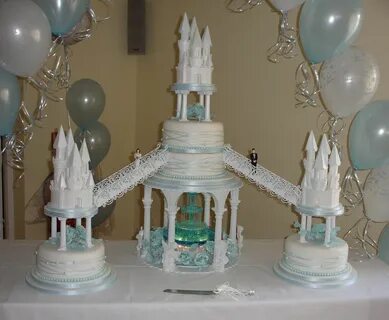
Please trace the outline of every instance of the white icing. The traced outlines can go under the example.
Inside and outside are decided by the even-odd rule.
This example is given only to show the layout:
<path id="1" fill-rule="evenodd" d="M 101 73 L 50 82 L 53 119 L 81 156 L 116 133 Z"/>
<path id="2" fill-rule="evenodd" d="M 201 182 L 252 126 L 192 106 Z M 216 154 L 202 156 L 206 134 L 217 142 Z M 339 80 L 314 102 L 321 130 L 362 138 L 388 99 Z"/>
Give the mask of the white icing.
<path id="1" fill-rule="evenodd" d="M 348 244 L 343 240 L 338 238 L 331 247 L 325 247 L 322 243 L 308 242 L 303 243 L 299 241 L 299 236 L 295 234 L 290 236 L 285 240 L 284 247 L 284 262 L 290 266 L 302 272 L 317 273 L 335 273 L 340 272 L 346 269 L 348 264 L 347 262 L 348 256 Z"/>
<path id="2" fill-rule="evenodd" d="M 225 170 L 222 153 L 210 154 L 195 154 L 175 153 L 171 153 L 167 164 L 162 170 L 163 173 L 171 175 L 186 176 L 212 176 L 222 174 Z"/>
<path id="3" fill-rule="evenodd" d="M 105 251 L 103 242 L 95 239 L 91 248 L 80 250 L 73 250 L 59 251 L 57 246 L 50 241 L 46 241 L 39 247 L 36 258 L 37 270 L 41 276 L 50 278 L 67 279 L 71 279 L 92 277 L 102 271 L 105 266 Z"/>
<path id="4" fill-rule="evenodd" d="M 177 120 L 168 120 L 164 122 L 163 131 L 163 136 L 162 141 L 164 145 L 172 146 L 193 147 L 224 147 L 224 131 L 223 124 L 218 122 L 207 122 L 189 121 L 181 122 Z"/>

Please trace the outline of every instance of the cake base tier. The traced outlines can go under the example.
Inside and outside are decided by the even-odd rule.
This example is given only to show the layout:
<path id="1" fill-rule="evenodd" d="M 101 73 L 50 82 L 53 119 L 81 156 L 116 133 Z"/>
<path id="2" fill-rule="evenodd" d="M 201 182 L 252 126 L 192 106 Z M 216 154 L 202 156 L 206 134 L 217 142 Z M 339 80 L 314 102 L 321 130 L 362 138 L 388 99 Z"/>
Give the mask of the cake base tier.
<path id="1" fill-rule="evenodd" d="M 26 275 L 26 282 L 32 287 L 45 293 L 64 295 L 81 295 L 104 290 L 112 285 L 116 278 L 116 274 L 111 268 L 109 264 L 105 264 L 104 268 L 100 272 L 89 279 L 79 279 L 76 281 L 61 281 L 61 279 L 48 279 L 40 274 L 36 267 Z"/>
<path id="2" fill-rule="evenodd" d="M 284 279 L 293 283 L 307 287 L 316 289 L 325 288 L 334 288 L 343 286 L 352 285 L 356 281 L 357 277 L 357 273 L 353 267 L 348 263 L 343 271 L 336 274 L 330 275 L 316 275 L 307 273 L 291 267 L 282 260 L 277 262 L 273 267 L 275 274 Z"/>

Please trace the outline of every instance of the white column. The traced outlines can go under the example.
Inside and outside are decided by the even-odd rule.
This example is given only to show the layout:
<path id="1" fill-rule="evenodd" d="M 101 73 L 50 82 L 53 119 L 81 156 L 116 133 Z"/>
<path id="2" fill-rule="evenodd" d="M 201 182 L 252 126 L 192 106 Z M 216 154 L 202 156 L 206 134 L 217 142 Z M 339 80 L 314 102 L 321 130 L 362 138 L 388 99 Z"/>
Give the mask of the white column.
<path id="1" fill-rule="evenodd" d="M 204 198 L 204 222 L 209 228 L 210 224 L 210 209 L 211 195 L 207 193 L 205 193 L 203 194 Z"/>
<path id="2" fill-rule="evenodd" d="M 76 221 L 76 226 L 81 226 L 81 218 L 77 218 Z"/>
<path id="3" fill-rule="evenodd" d="M 171 244 L 175 242 L 175 226 L 176 218 L 177 208 L 169 208 L 168 213 L 168 243 Z"/>
<path id="4" fill-rule="evenodd" d="M 55 217 L 51 217 L 51 238 L 53 238 L 53 239 L 57 237 L 57 218 Z"/>
<path id="5" fill-rule="evenodd" d="M 231 196 L 230 200 L 231 208 L 230 227 L 230 232 L 229 236 L 231 240 L 236 241 L 237 237 L 237 216 L 238 206 L 240 202 L 239 199 L 239 189 L 231 191 Z"/>
<path id="6" fill-rule="evenodd" d="M 60 222 L 60 243 L 59 250 L 66 250 L 66 219 L 64 218 L 59 218 Z"/>
<path id="7" fill-rule="evenodd" d="M 163 219 L 164 217 L 163 222 L 163 226 L 166 227 L 168 226 L 168 215 L 166 207 L 164 210 L 164 214 Z"/>
<path id="8" fill-rule="evenodd" d="M 145 241 L 150 239 L 150 224 L 151 206 L 152 202 L 153 202 L 151 194 L 152 194 L 152 188 L 148 187 L 149 186 L 144 186 L 144 197 L 142 201 L 144 206 L 144 237 Z"/>
<path id="9" fill-rule="evenodd" d="M 91 217 L 87 217 L 89 218 L 86 218 L 86 241 L 87 247 L 92 247 L 92 232 L 91 221 Z"/>
<path id="10" fill-rule="evenodd" d="M 307 216 L 302 214 L 301 217 L 301 222 L 300 231 L 307 231 L 306 230 L 306 224 Z M 300 237 L 300 242 L 306 242 L 305 235 L 306 234 L 301 234 Z M 301 232 L 303 233 L 305 232 Z"/>
<path id="11" fill-rule="evenodd" d="M 332 219 L 331 217 L 327 217 L 326 219 L 326 223 L 325 236 L 324 243 L 327 247 L 330 242 L 331 230 Z"/>
<path id="12" fill-rule="evenodd" d="M 333 216 L 332 219 L 331 227 L 334 229 L 336 228 L 336 216 Z"/>
<path id="13" fill-rule="evenodd" d="M 210 96 L 211 95 L 207 94 L 205 96 L 205 121 L 211 121 L 211 117 L 210 104 Z"/>
<path id="14" fill-rule="evenodd" d="M 177 95 L 177 99 L 176 114 L 176 118 L 178 119 L 180 118 L 182 103 L 182 95 L 178 93 L 176 93 Z"/>
<path id="15" fill-rule="evenodd" d="M 311 231 L 312 225 L 312 216 L 308 216 L 307 219 L 307 225 L 306 227 L 307 231 Z"/>
<path id="16" fill-rule="evenodd" d="M 204 94 L 200 93 L 199 96 L 199 104 L 203 106 L 204 106 Z"/>
<path id="17" fill-rule="evenodd" d="M 182 96 L 182 101 L 181 114 L 180 121 L 187 121 L 187 97 L 188 93 L 184 93 Z"/>
<path id="18" fill-rule="evenodd" d="M 168 245 L 175 243 L 175 228 L 176 216 L 177 212 L 179 209 L 177 206 L 178 198 L 180 197 L 181 193 L 182 192 L 176 191 L 166 190 L 162 190 L 163 193 L 165 197 L 167 204 L 168 227 Z"/>

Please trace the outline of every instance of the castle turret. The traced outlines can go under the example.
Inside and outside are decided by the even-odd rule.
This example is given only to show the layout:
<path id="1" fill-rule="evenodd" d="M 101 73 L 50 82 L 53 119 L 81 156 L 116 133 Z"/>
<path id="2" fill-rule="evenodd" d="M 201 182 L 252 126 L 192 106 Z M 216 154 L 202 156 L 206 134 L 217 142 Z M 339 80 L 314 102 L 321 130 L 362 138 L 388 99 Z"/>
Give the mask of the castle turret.
<path id="1" fill-rule="evenodd" d="M 212 45 L 210 34 L 208 26 L 206 26 L 205 30 L 202 37 L 202 49 L 203 61 L 203 65 L 206 67 L 211 67 L 213 66 L 212 57 L 210 50 Z"/>
<path id="2" fill-rule="evenodd" d="M 79 151 L 76 144 L 74 144 L 72 153 L 71 154 L 68 161 L 68 168 L 69 172 L 68 183 L 69 189 L 74 190 L 79 190 L 82 188 L 81 175 L 82 163 Z"/>
<path id="3" fill-rule="evenodd" d="M 70 127 L 69 129 L 66 136 L 67 145 L 66 154 L 67 152 L 67 157 L 69 157 L 73 150 L 74 144 L 74 139 L 73 135 L 72 130 Z"/>
<path id="4" fill-rule="evenodd" d="M 328 184 L 327 188 L 330 189 L 335 190 L 339 190 L 340 186 L 339 185 L 339 176 L 338 169 L 341 163 L 341 162 L 338 151 L 336 146 L 334 146 L 331 153 L 329 161 L 329 166 L 330 166 L 328 178 Z"/>
<path id="5" fill-rule="evenodd" d="M 86 177 L 88 176 L 89 168 L 90 157 L 86 142 L 86 140 L 84 139 L 81 146 L 80 150 L 80 154 L 82 165 L 82 174 Z"/>
<path id="6" fill-rule="evenodd" d="M 56 138 L 54 142 L 53 147 L 55 150 L 55 156 L 53 159 L 53 164 L 55 169 L 54 172 L 54 181 L 57 181 L 62 172 L 64 172 L 66 168 L 67 150 L 67 143 L 64 132 L 63 128 L 61 125 L 60 129 L 57 134 Z"/>
<path id="7" fill-rule="evenodd" d="M 179 65 L 183 66 L 188 64 L 188 52 L 189 48 L 190 32 L 190 27 L 188 19 L 186 14 L 185 12 L 182 22 L 180 26 L 179 31 L 181 38 L 178 42 L 179 54 Z"/>
<path id="8" fill-rule="evenodd" d="M 196 26 L 193 37 L 191 38 L 190 47 L 190 63 L 191 67 L 201 67 L 202 65 L 202 42 L 198 28 Z M 201 83 L 201 74 L 197 73 L 197 78 L 195 83 Z"/>

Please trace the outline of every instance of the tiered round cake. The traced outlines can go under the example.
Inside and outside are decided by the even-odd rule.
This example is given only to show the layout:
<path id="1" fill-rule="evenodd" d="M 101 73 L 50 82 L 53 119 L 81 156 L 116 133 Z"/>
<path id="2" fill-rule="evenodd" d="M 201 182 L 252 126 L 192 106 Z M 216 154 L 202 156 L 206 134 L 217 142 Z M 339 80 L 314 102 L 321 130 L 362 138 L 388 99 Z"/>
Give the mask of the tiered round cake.
<path id="1" fill-rule="evenodd" d="M 237 238 L 237 213 L 239 190 L 242 186 L 241 180 L 226 170 L 224 160 L 224 131 L 222 123 L 212 121 L 210 99 L 216 89 L 212 82 L 213 64 L 211 50 L 212 44 L 208 27 L 205 28 L 202 37 L 198 29 L 196 19 L 192 18 L 191 25 L 185 13 L 180 28 L 181 37 L 178 42 L 179 54 L 179 62 L 177 66 L 177 81 L 171 88 L 177 97 L 176 116 L 164 122 L 162 136 L 162 148 L 166 149 L 168 161 L 156 174 L 144 181 L 144 227 L 138 236 L 139 243 L 138 247 L 141 257 L 150 264 L 161 267 L 168 272 L 174 272 L 177 266 L 193 267 L 197 271 L 223 271 L 225 267 L 236 262 L 239 254 L 239 242 Z M 164 225 L 160 228 L 151 230 L 150 221 L 152 198 L 152 189 L 159 189 L 164 197 Z M 225 212 L 225 204 L 229 195 L 231 204 L 230 231 L 228 235 L 222 231 L 223 219 Z M 197 103 L 188 106 L 189 94 Z M 214 205 L 214 219 L 211 219 L 211 200 Z M 180 209 L 178 205 L 186 201 L 186 205 Z"/>
<path id="2" fill-rule="evenodd" d="M 175 119 L 164 121 L 163 129 L 162 146 L 167 148 L 169 155 L 169 162 L 154 176 L 147 181 L 147 184 L 151 183 L 155 186 L 179 189 L 186 188 L 186 192 L 202 192 L 204 187 L 208 189 L 217 189 L 224 186 L 233 188 L 241 186 L 241 181 L 226 170 L 223 158 L 224 144 L 224 133 L 223 124 L 218 122 L 190 121 L 182 121 Z"/>

